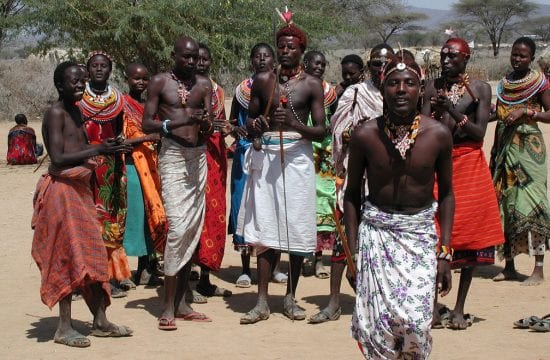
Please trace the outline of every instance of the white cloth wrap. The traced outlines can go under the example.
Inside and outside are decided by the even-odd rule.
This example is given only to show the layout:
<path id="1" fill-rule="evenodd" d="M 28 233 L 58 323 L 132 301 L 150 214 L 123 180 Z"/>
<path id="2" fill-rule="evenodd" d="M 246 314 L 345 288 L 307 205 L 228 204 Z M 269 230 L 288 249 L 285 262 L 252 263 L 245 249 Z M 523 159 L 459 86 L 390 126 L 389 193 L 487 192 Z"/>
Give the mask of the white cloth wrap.
<path id="1" fill-rule="evenodd" d="M 337 195 L 338 203 L 339 208 L 343 211 L 343 196 L 347 183 L 347 178 L 346 173 L 349 157 L 349 152 L 348 145 L 343 143 L 342 135 L 351 128 L 356 126 L 359 122 L 366 119 L 373 120 L 383 115 L 383 101 L 382 96 L 379 90 L 370 79 L 360 83 L 349 86 L 338 101 L 338 105 L 334 115 L 332 116 L 331 121 L 334 167 L 337 175 L 345 179 L 343 185 Z M 365 191 L 364 195 L 368 196 L 368 188 L 365 181 Z M 353 107 L 354 97 L 357 103 Z M 357 97 L 354 96 L 357 90 Z"/>
<path id="2" fill-rule="evenodd" d="M 243 169 L 247 177 L 238 218 L 237 234 L 243 236 L 250 245 L 271 248 L 294 253 L 310 253 L 314 251 L 316 246 L 316 204 L 315 173 L 311 142 L 301 138 L 300 134 L 293 132 L 283 132 L 284 164 L 284 184 L 281 164 L 279 132 L 268 132 L 263 134 L 262 139 L 263 143 L 262 150 L 257 151 L 250 147 L 245 154 Z M 286 226 L 288 220 L 288 243 Z"/>
<path id="3" fill-rule="evenodd" d="M 175 276 L 184 265 L 190 261 L 198 244 L 202 230 L 205 212 L 205 189 L 207 169 L 206 156 L 206 146 L 190 147 L 183 147 L 171 139 L 163 138 L 159 159 L 159 171 L 161 179 L 162 196 L 168 222 L 168 231 L 164 255 L 164 273 L 169 276 Z"/>
<path id="4" fill-rule="evenodd" d="M 351 329 L 352 335 L 362 346 L 365 357 L 369 359 L 428 359 L 433 342 L 430 333 L 435 292 L 436 268 L 436 255 L 435 248 L 438 240 L 435 227 L 434 216 L 437 206 L 436 202 L 429 208 L 412 215 L 385 213 L 366 200 L 358 234 L 357 283 L 356 300 Z"/>

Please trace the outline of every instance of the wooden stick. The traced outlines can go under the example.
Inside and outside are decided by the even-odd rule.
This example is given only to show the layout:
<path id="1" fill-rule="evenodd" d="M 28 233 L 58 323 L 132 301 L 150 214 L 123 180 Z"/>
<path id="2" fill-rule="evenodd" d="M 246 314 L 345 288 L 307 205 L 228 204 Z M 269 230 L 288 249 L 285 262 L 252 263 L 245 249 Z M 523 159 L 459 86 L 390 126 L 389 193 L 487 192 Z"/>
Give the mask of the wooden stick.
<path id="1" fill-rule="evenodd" d="M 330 204 L 336 228 L 342 242 L 342 246 L 346 257 L 347 264 L 354 277 L 358 276 L 357 275 L 357 271 L 353 257 L 350 250 L 346 235 L 341 225 L 334 205 Z"/>

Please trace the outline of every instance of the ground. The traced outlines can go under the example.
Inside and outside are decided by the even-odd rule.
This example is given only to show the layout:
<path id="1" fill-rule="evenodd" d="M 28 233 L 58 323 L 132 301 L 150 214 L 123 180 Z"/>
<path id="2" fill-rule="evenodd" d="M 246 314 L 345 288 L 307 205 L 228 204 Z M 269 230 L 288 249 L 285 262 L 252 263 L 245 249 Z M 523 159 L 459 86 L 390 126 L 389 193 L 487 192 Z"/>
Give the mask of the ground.
<path id="1" fill-rule="evenodd" d="M 57 322 L 58 308 L 51 311 L 41 303 L 39 294 L 40 274 L 31 256 L 32 232 L 30 228 L 33 192 L 38 178 L 46 169 L 45 165 L 34 173 L 36 166 L 7 166 L 3 158 L 0 163 L 0 198 L 3 204 L 0 219 L 2 251 L 0 255 L 0 282 L 5 290 L 0 300 L 0 317 L 4 334 L 0 339 L 1 357 L 7 359 L 73 359 L 77 357 L 109 359 L 149 359 L 155 357 L 173 359 L 362 359 L 356 344 L 349 335 L 354 293 L 346 282 L 343 286 L 342 302 L 343 312 L 340 320 L 314 326 L 302 321 L 293 323 L 282 315 L 282 303 L 285 287 L 278 284 L 270 284 L 271 319 L 252 325 L 239 325 L 239 317 L 255 305 L 256 286 L 246 289 L 235 288 L 233 284 L 239 274 L 240 258 L 232 249 L 229 236 L 221 271 L 211 277 L 214 283 L 232 290 L 234 295 L 228 298 L 211 298 L 208 304 L 196 305 L 195 309 L 212 317 L 213 323 L 178 322 L 179 330 L 172 332 L 157 331 L 157 319 L 161 312 L 158 290 L 139 287 L 126 298 L 114 299 L 107 313 L 113 321 L 133 327 L 134 336 L 127 338 L 91 338 L 92 344 L 90 349 L 75 349 L 53 343 L 53 337 Z M 478 320 L 467 331 L 433 330 L 434 346 L 431 359 L 550 359 L 550 333 L 536 333 L 526 330 L 513 329 L 513 321 L 531 315 L 541 316 L 550 312 L 550 255 L 545 260 L 547 280 L 542 286 L 524 287 L 518 282 L 495 283 L 490 279 L 501 270 L 503 262 L 476 271 L 465 312 L 474 314 Z M 310 316 L 328 301 L 329 281 L 309 277 L 301 279 L 297 295 L 298 302 Z M 85 334 L 89 334 L 91 317 L 83 301 L 73 302 L 74 326 Z M 520 255 L 517 259 L 518 270 L 523 274 L 530 274 L 535 259 Z M 450 295 L 442 300 L 448 306 L 454 305 L 459 274 L 453 274 L 454 287 Z M 12 123 L 2 122 L 0 126 L 0 138 L 5 139 Z M 485 148 L 487 152 L 492 142 L 494 126 L 489 127 Z M 550 126 L 543 126 L 548 149 Z M 0 143 L 0 154 L 6 154 L 6 139 Z M 29 124 L 39 132 L 41 124 L 34 122 Z M 132 266 L 136 266 L 136 259 L 130 258 Z"/>

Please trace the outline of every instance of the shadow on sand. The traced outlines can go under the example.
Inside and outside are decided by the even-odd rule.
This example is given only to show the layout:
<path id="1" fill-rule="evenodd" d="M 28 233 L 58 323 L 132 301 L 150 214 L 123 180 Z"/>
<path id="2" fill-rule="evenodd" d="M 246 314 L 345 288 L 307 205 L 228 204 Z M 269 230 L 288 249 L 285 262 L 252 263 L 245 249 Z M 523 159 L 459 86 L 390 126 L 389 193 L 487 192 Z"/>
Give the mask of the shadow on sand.
<path id="1" fill-rule="evenodd" d="M 27 329 L 26 333 L 26 337 L 30 339 L 36 339 L 37 342 L 46 342 L 53 341 L 54 335 L 56 331 L 58 323 L 59 317 L 55 316 L 49 317 L 39 317 L 29 314 L 26 315 L 37 319 L 37 321 L 31 323 L 31 328 Z M 86 336 L 90 335 L 92 323 L 78 320 L 72 319 L 72 324 L 74 329 L 80 333 Z"/>

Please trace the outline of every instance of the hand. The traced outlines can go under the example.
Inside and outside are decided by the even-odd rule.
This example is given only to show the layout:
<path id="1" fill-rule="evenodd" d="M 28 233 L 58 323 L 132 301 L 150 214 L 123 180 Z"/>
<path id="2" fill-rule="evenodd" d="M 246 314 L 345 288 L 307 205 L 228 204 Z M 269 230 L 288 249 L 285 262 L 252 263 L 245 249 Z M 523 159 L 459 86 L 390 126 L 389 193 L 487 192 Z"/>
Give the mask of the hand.
<path id="1" fill-rule="evenodd" d="M 348 265 L 346 272 L 346 277 L 350 285 L 353 289 L 355 292 L 356 290 L 356 277 L 353 273 L 349 266 Z"/>
<path id="2" fill-rule="evenodd" d="M 224 137 L 228 135 L 232 132 L 232 126 L 228 120 L 224 119 L 215 119 L 213 122 L 214 129 L 219 130 L 222 134 Z"/>
<path id="3" fill-rule="evenodd" d="M 133 151 L 132 150 L 132 145 L 125 143 L 124 141 L 120 142 L 120 139 L 114 138 L 108 138 L 103 141 L 99 146 L 99 153 L 102 154 L 126 153 Z"/>
<path id="4" fill-rule="evenodd" d="M 248 134 L 246 130 L 246 127 L 242 126 L 234 126 L 232 130 L 232 133 L 234 137 L 238 139 L 241 138 L 246 138 Z"/>
<path id="5" fill-rule="evenodd" d="M 506 125 L 511 125 L 513 124 L 524 115 L 524 109 L 517 109 L 513 111 L 504 118 L 503 121 Z"/>
<path id="6" fill-rule="evenodd" d="M 255 119 L 251 119 L 251 118 L 247 119 L 247 128 L 248 132 L 251 132 L 259 134 L 263 133 L 265 130 L 269 129 L 269 124 L 266 118 L 262 115 L 259 116 L 259 117 Z"/>
<path id="7" fill-rule="evenodd" d="M 442 259 L 437 259 L 437 274 L 436 278 L 437 290 L 441 297 L 447 296 L 452 287 L 452 277 L 451 275 L 449 261 Z"/>
<path id="8" fill-rule="evenodd" d="M 197 123 L 201 123 L 208 119 L 207 114 L 204 109 L 186 108 L 186 110 L 190 119 Z"/>
<path id="9" fill-rule="evenodd" d="M 446 94 L 441 90 L 438 90 L 437 95 L 430 98 L 430 102 L 432 106 L 432 109 L 436 111 L 437 112 L 448 111 L 452 106 L 450 101 Z"/>
<path id="10" fill-rule="evenodd" d="M 285 127 L 293 127 L 294 121 L 293 117 L 291 117 L 289 112 L 288 109 L 287 109 L 280 106 L 275 109 L 275 111 L 273 115 L 273 122 L 276 126 L 280 128 Z"/>

